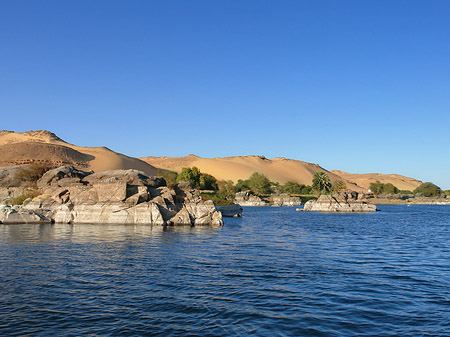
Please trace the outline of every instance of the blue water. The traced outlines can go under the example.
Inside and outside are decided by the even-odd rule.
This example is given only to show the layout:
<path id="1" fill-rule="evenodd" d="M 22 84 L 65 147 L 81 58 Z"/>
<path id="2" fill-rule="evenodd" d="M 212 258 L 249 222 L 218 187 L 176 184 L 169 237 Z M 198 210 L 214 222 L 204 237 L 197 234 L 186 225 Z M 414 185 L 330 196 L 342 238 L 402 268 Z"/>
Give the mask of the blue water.
<path id="1" fill-rule="evenodd" d="M 161 229 L 144 226 L 91 225 L 0 225 L 0 336 L 100 335 L 121 336 L 135 335 L 192 336 L 252 335 L 258 336 L 450 336 L 450 206 L 379 206 L 382 211 L 374 214 L 327 214 L 295 212 L 295 208 L 245 208 L 242 219 L 226 219 L 222 229 L 198 228 Z"/>

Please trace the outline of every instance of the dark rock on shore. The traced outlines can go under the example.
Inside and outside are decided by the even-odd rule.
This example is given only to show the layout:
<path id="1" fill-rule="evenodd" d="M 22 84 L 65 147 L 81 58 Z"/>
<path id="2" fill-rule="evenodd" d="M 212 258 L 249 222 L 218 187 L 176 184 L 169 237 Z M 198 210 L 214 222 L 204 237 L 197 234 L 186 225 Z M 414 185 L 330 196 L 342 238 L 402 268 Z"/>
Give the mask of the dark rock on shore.
<path id="1" fill-rule="evenodd" d="M 242 217 L 243 208 L 238 204 L 232 204 L 234 205 L 224 206 L 216 206 L 216 210 L 221 212 L 223 217 Z"/>

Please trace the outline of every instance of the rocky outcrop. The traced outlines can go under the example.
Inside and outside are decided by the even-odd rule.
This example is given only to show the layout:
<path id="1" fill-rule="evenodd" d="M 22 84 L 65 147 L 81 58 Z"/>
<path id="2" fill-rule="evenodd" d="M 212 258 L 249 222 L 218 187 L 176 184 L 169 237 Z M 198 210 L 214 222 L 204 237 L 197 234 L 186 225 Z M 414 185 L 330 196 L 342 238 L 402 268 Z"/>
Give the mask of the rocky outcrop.
<path id="1" fill-rule="evenodd" d="M 372 204 L 368 204 L 363 194 L 352 191 L 343 192 L 335 193 L 331 195 L 322 195 L 316 200 L 311 200 L 305 203 L 304 209 L 296 209 L 302 211 L 331 212 L 343 212 L 347 213 L 358 212 L 373 212 L 377 211 L 376 206 Z"/>
<path id="2" fill-rule="evenodd" d="M 255 195 L 252 194 L 252 192 L 248 191 L 237 192 L 234 201 L 234 203 L 238 204 L 242 206 L 267 206 L 270 204 L 259 197 Z"/>
<path id="3" fill-rule="evenodd" d="M 0 200 L 10 199 L 15 198 L 23 194 L 32 184 L 30 181 L 22 180 L 16 177 L 20 171 L 21 171 L 28 166 L 22 165 L 18 165 L 20 166 L 0 167 Z"/>
<path id="4" fill-rule="evenodd" d="M 172 189 L 167 187 L 163 178 L 159 177 L 149 177 L 141 171 L 133 170 L 113 170 L 94 173 L 77 170 L 73 167 L 64 166 L 46 172 L 37 183 L 42 195 L 23 205 L 20 210 L 15 210 L 20 214 L 30 213 L 50 219 L 54 222 L 63 223 L 128 224 L 169 225 L 199 225 L 222 226 L 223 222 L 221 213 L 216 211 L 212 201 L 203 201 L 198 191 L 193 189 L 189 183 L 181 182 Z M 5 210 L 3 223 L 10 223 L 10 217 L 17 217 L 10 212 L 6 215 Z"/>
<path id="5" fill-rule="evenodd" d="M 9 224 L 42 224 L 49 223 L 53 222 L 51 218 L 45 216 L 42 212 L 31 210 L 22 209 L 22 207 L 14 206 L 0 205 L 0 223 Z"/>
<path id="6" fill-rule="evenodd" d="M 216 206 L 216 210 L 222 213 L 222 216 L 227 217 L 242 217 L 243 208 L 238 204 L 231 204 L 233 205 L 223 206 Z"/>
<path id="7" fill-rule="evenodd" d="M 281 194 L 277 195 L 272 195 L 271 202 L 272 206 L 280 207 L 285 206 L 298 206 L 302 204 L 302 202 L 300 198 L 291 196 L 288 194 Z"/>

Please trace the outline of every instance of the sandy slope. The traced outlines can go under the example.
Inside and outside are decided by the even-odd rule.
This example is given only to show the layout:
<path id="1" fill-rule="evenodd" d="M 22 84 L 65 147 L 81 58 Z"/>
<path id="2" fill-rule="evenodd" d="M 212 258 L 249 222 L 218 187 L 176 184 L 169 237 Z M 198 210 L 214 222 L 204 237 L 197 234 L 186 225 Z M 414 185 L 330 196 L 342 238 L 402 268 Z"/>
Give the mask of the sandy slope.
<path id="1" fill-rule="evenodd" d="M 282 158 L 276 158 L 268 159 L 262 156 L 241 156 L 218 158 L 202 158 L 192 155 L 184 157 L 152 157 L 140 158 L 144 161 L 157 168 L 165 169 L 180 172 L 183 167 L 190 167 L 195 166 L 199 168 L 201 172 L 211 174 L 219 180 L 231 180 L 235 182 L 239 179 L 248 179 L 253 172 L 258 172 L 264 174 L 272 181 L 276 181 L 283 184 L 290 180 L 302 184 L 311 185 L 314 174 L 318 172 L 327 172 L 333 182 L 341 178 L 337 175 L 327 171 L 318 165 L 297 160 Z M 348 187 L 355 190 L 361 190 L 361 188 L 347 181 Z"/>
<path id="2" fill-rule="evenodd" d="M 340 176 L 349 181 L 351 181 L 364 188 L 369 190 L 370 183 L 378 181 L 382 183 L 391 183 L 395 186 L 401 190 L 408 190 L 412 191 L 419 186 L 422 182 L 413 178 L 411 178 L 395 174 L 382 174 L 378 173 L 358 174 L 354 174 L 341 171 L 337 170 L 333 170 L 332 172 Z"/>
<path id="3" fill-rule="evenodd" d="M 22 133 L 18 133 L 7 131 L 0 131 L 0 166 L 6 166 L 34 162 L 48 162 L 54 164 L 71 164 L 89 170 L 100 171 L 110 169 L 129 169 L 131 168 L 141 170 L 150 175 L 155 175 L 157 171 L 154 167 L 136 158 L 129 157 L 125 155 L 117 153 L 105 147 L 86 147 L 76 146 L 65 142 L 52 133 L 44 130 L 38 131 L 30 131 Z"/>
<path id="4" fill-rule="evenodd" d="M 211 174 L 220 180 L 231 180 L 235 182 L 239 179 L 247 179 L 254 172 L 259 172 L 267 176 L 270 180 L 282 183 L 289 181 L 310 185 L 314 174 L 321 171 L 327 172 L 332 181 L 342 179 L 346 181 L 349 188 L 356 190 L 367 190 L 371 182 L 379 181 L 385 183 L 392 183 L 400 189 L 413 190 L 422 183 L 415 179 L 393 174 L 385 175 L 375 173 L 369 174 L 353 174 L 340 171 L 327 171 L 318 165 L 297 160 L 282 158 L 276 158 L 268 159 L 262 156 L 241 156 L 218 158 L 202 158 L 192 155 L 184 157 L 148 157 L 139 159 L 120 154 L 103 147 L 86 147 L 76 146 L 65 142 L 50 132 L 41 130 L 18 133 L 7 131 L 0 131 L 0 166 L 8 166 L 39 161 L 51 163 L 55 165 L 72 164 L 84 169 L 98 171 L 109 169 L 127 169 L 132 168 L 141 170 L 150 175 L 156 175 L 158 168 L 180 172 L 183 167 L 197 166 L 202 172 Z"/>

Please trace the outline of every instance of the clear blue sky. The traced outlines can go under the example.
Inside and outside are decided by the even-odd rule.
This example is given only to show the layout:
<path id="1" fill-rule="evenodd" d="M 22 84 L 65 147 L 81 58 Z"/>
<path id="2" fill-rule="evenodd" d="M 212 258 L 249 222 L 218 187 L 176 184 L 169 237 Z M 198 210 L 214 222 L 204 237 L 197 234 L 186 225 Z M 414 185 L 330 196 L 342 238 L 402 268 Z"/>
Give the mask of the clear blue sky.
<path id="1" fill-rule="evenodd" d="M 132 156 L 162 155 L 179 156 L 192 153 L 205 157 L 258 154 L 270 157 L 282 156 L 317 163 L 327 169 L 339 169 L 356 173 L 375 172 L 404 174 L 450 189 L 450 0 L 419 1 L 285 1 L 243 0 L 203 1 L 44 1 L 0 0 L 0 129 L 19 131 L 48 129 L 70 143 L 86 146 L 104 146 Z"/>

